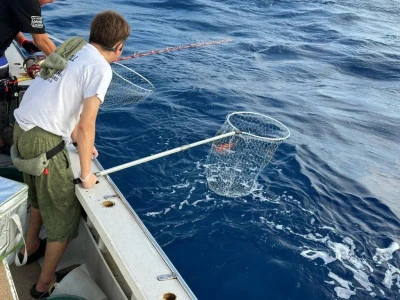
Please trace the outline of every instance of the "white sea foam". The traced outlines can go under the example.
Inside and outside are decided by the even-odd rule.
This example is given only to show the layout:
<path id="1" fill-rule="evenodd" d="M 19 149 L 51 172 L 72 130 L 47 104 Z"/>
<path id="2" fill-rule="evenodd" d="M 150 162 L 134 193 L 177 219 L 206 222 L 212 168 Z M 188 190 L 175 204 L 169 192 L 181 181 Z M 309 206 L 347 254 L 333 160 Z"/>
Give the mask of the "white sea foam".
<path id="1" fill-rule="evenodd" d="M 189 187 L 190 185 L 190 183 L 187 179 L 185 183 L 182 183 L 171 186 L 174 188 L 180 189 Z"/>
<path id="2" fill-rule="evenodd" d="M 143 215 L 147 216 L 156 216 L 162 214 L 162 211 L 158 211 L 160 212 L 148 212 Z"/>
<path id="3" fill-rule="evenodd" d="M 362 252 L 361 256 L 358 255 L 354 241 L 348 237 L 343 238 L 342 242 L 334 242 L 330 240 L 329 236 L 324 236 L 318 233 L 310 233 L 304 235 L 292 232 L 294 234 L 308 240 L 326 245 L 330 251 L 325 251 L 319 247 L 319 249 L 307 249 L 300 251 L 302 256 L 311 260 L 321 259 L 325 265 L 339 262 L 345 268 L 352 272 L 354 280 L 360 285 L 354 288 L 352 283 L 341 278 L 336 274 L 330 272 L 330 277 L 339 283 L 340 287 L 334 287 L 337 297 L 347 299 L 356 293 L 360 286 L 373 297 L 377 294 L 373 291 L 374 285 L 370 280 L 374 270 Z M 389 290 L 395 284 L 400 293 L 400 270 L 392 265 L 388 264 L 388 269 L 385 275 L 384 284 Z M 382 249 L 378 248 L 374 256 L 374 260 L 378 265 L 393 258 L 393 252 L 399 249 L 398 243 L 392 243 L 388 248 Z M 331 227 L 323 226 L 322 228 L 335 232 L 336 230 Z M 383 295 L 386 294 L 380 288 L 379 292 Z M 333 251 L 333 256 L 328 252 Z M 274 224 L 268 224 L 271 226 Z"/>
<path id="4" fill-rule="evenodd" d="M 200 199 L 195 201 L 191 203 L 191 205 L 196 207 L 197 205 L 198 204 L 203 202 L 205 203 L 209 202 L 213 200 L 215 200 L 215 198 L 214 198 L 209 195 L 205 195 L 205 199 Z"/>
<path id="5" fill-rule="evenodd" d="M 335 253 L 336 258 L 342 262 L 342 265 L 352 272 L 355 280 L 368 291 L 372 291 L 373 284 L 370 282 L 368 272 L 373 272 L 373 268 L 363 259 L 356 256 L 355 250 L 356 248 L 353 241 L 349 237 L 344 239 L 345 244 L 328 241 L 327 245 L 332 249 Z"/>
<path id="6" fill-rule="evenodd" d="M 326 243 L 329 248 L 333 251 L 334 255 L 332 256 L 325 252 L 308 249 L 301 252 L 302 256 L 312 260 L 319 258 L 323 260 L 325 265 L 338 261 L 346 268 L 353 273 L 353 278 L 367 291 L 371 292 L 374 285 L 370 282 L 368 272 L 372 272 L 373 270 L 366 261 L 356 256 L 354 242 L 349 238 L 345 238 L 342 243 L 333 242 L 326 238 L 321 239 L 317 239 L 312 235 L 307 235 L 306 237 L 314 241 L 318 240 L 318 241 Z M 328 276 L 337 281 L 340 285 L 340 287 L 335 287 L 334 289 L 338 297 L 347 299 L 351 296 L 356 294 L 355 290 L 351 290 L 352 283 L 341 278 L 332 272 L 330 272 Z"/>
<path id="7" fill-rule="evenodd" d="M 385 277 L 383 281 L 383 284 L 390 290 L 393 284 L 394 283 L 395 283 L 398 289 L 399 293 L 400 293 L 400 270 L 392 265 L 390 264 L 388 264 L 388 269 L 386 270 Z"/>
<path id="8" fill-rule="evenodd" d="M 357 294 L 356 293 L 355 291 L 350 288 L 354 287 L 352 283 L 348 281 L 343 279 L 334 273 L 333 272 L 329 272 L 328 276 L 336 281 L 340 286 L 341 287 L 335 287 L 334 290 L 339 298 L 348 299 L 353 295 Z"/>
<path id="9" fill-rule="evenodd" d="M 377 265 L 379 265 L 383 263 L 381 262 L 385 262 L 393 258 L 393 253 L 398 250 L 400 249 L 400 247 L 398 243 L 394 242 L 387 248 L 377 248 L 376 251 L 375 256 L 374 254 L 373 259 Z"/>
<path id="10" fill-rule="evenodd" d="M 335 228 L 328 226 L 322 226 L 319 228 L 323 229 L 327 229 L 333 231 L 334 232 L 337 230 Z"/>
<path id="11" fill-rule="evenodd" d="M 335 287 L 334 289 L 338 297 L 345 299 L 349 299 L 351 296 L 356 294 L 355 292 L 341 287 Z"/>
<path id="12" fill-rule="evenodd" d="M 185 200 L 181 202 L 179 206 L 179 210 L 181 210 L 182 209 L 184 205 L 189 205 L 188 201 L 186 200 Z"/>
<path id="13" fill-rule="evenodd" d="M 319 235 L 321 234 L 315 234 L 315 235 L 311 233 L 308 234 L 303 237 L 305 237 L 309 240 L 317 242 L 326 243 L 329 239 L 329 237 L 328 236 L 324 236 L 326 237 Z"/>
<path id="14" fill-rule="evenodd" d="M 197 205 L 198 204 L 202 202 L 206 202 L 204 201 L 206 200 L 200 199 L 198 200 L 197 200 L 191 203 L 191 205 L 196 207 Z"/>
<path id="15" fill-rule="evenodd" d="M 328 264 L 336 260 L 337 259 L 329 255 L 325 252 L 321 251 L 309 250 L 305 250 L 300 253 L 302 256 L 309 259 L 314 260 L 318 258 L 322 259 L 324 262 L 324 264 Z"/>
<path id="16" fill-rule="evenodd" d="M 322 246 L 310 248 L 303 246 L 300 255 L 310 260 L 321 260 L 325 266 L 328 266 L 329 272 L 328 276 L 334 280 L 325 283 L 332 285 L 337 298 L 348 299 L 355 295 L 358 290 L 364 290 L 368 292 L 371 297 L 375 297 L 377 292 L 385 297 L 385 291 L 378 287 L 375 287 L 371 280 L 374 270 L 365 256 L 365 252 L 360 253 L 356 248 L 356 245 L 350 237 L 343 237 L 341 241 L 331 241 L 331 235 L 337 236 L 337 229 L 331 226 L 322 225 L 313 228 L 317 222 L 316 214 L 311 210 L 303 208 L 301 203 L 286 193 L 272 198 L 263 192 L 262 186 L 256 185 L 252 191 L 252 198 L 260 203 L 266 202 L 278 205 L 270 210 L 277 213 L 290 214 L 294 211 L 286 208 L 281 210 L 278 204 L 291 202 L 295 207 L 294 208 L 304 212 L 309 216 L 309 223 L 312 228 L 305 228 L 307 233 L 299 233 L 284 225 L 273 221 L 269 218 L 260 216 L 259 220 L 266 225 L 272 230 L 279 230 L 299 237 L 311 242 L 313 246 L 317 243 Z M 388 289 L 396 288 L 400 294 L 400 271 L 398 267 L 392 265 L 388 261 L 393 259 L 393 253 L 400 249 L 399 243 L 394 242 L 387 248 L 377 248 L 373 260 L 376 266 L 383 266 L 387 267 L 384 279 L 382 277 L 382 283 Z M 188 192 L 185 200 L 176 205 L 174 204 L 160 212 L 149 212 L 145 215 L 153 217 L 163 214 L 166 214 L 173 209 L 183 209 L 184 206 L 189 206 L 197 208 L 200 203 L 205 203 L 214 200 L 213 194 L 206 194 L 204 199 L 189 200 L 196 188 L 187 182 L 172 186 L 176 189 L 191 188 Z M 353 274 L 353 281 L 346 280 L 331 271 L 331 264 L 339 264 Z M 231 200 L 218 201 L 218 206 L 231 203 Z M 240 201 L 247 202 L 247 200 L 239 198 Z M 319 229 L 319 233 L 314 231 Z M 198 183 L 203 184 L 200 180 Z"/>
<path id="17" fill-rule="evenodd" d="M 180 209 L 182 209 L 184 205 L 190 205 L 188 200 L 189 200 L 192 194 L 195 189 L 195 187 L 192 187 L 190 190 L 188 195 L 186 199 L 180 203 L 179 208 Z"/>
<path id="18" fill-rule="evenodd" d="M 330 272 L 329 271 L 328 276 L 333 279 L 340 284 L 340 286 L 344 288 L 349 289 L 353 286 L 352 283 L 339 277 L 339 276 L 332 272 Z"/>

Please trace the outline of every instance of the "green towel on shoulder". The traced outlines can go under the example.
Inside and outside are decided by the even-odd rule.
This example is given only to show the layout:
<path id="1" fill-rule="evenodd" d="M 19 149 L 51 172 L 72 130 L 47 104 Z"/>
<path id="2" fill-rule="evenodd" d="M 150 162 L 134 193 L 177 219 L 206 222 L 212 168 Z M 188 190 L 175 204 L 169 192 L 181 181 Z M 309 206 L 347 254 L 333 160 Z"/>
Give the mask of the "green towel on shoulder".
<path id="1" fill-rule="evenodd" d="M 85 45 L 87 44 L 87 41 L 80 37 L 72 37 L 56 48 L 56 50 L 47 57 L 43 62 L 41 66 L 40 76 L 45 79 L 47 79 L 54 75 L 57 71 L 64 69 L 67 65 L 68 60 Z"/>

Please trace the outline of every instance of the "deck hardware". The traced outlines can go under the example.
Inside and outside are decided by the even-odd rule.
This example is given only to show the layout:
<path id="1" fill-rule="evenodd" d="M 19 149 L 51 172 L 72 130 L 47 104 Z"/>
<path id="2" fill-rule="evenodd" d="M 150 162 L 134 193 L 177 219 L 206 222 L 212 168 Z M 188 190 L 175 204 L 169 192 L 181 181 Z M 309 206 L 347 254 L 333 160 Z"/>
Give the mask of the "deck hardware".
<path id="1" fill-rule="evenodd" d="M 157 278 L 159 281 L 163 281 L 175 279 L 177 278 L 177 274 L 175 272 L 171 272 L 173 273 L 161 275 L 157 276 Z"/>
<path id="2" fill-rule="evenodd" d="M 115 205 L 115 202 L 114 202 L 110 200 L 107 200 L 102 202 L 102 206 L 107 207 L 111 207 Z"/>
<path id="3" fill-rule="evenodd" d="M 162 300 L 174 300 L 178 297 L 173 293 L 167 292 L 168 293 L 164 293 L 163 296 Z"/>

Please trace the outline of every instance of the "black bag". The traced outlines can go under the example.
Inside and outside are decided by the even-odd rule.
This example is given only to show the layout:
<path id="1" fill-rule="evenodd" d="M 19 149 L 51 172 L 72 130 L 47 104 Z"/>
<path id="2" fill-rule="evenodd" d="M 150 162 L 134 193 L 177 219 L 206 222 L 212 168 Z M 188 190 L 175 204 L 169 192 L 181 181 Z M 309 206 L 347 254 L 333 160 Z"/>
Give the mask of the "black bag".
<path id="1" fill-rule="evenodd" d="M 9 154 L 10 148 L 12 144 L 13 129 L 13 125 L 15 122 L 14 113 L 13 115 L 15 109 L 18 108 L 23 93 L 21 93 L 22 89 L 18 84 L 18 80 L 15 76 L 7 78 L 3 79 L 0 79 L 0 154 Z"/>

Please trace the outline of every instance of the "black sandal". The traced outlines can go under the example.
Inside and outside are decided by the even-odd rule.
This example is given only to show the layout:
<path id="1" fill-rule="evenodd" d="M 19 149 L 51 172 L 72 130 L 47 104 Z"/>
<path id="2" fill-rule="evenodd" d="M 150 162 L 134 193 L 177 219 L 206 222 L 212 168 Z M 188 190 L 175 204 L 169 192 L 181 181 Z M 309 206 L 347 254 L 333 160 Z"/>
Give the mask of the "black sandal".
<path id="1" fill-rule="evenodd" d="M 55 287 L 55 284 L 60 282 L 67 274 L 68 273 L 61 274 L 57 272 L 56 273 L 56 281 L 48 290 L 44 292 L 40 292 L 36 290 L 36 283 L 34 284 L 30 290 L 30 295 L 34 298 L 36 299 L 45 298 L 49 297 L 53 291 Z"/>
<path id="2" fill-rule="evenodd" d="M 30 290 L 30 295 L 34 298 L 36 299 L 45 298 L 49 297 L 51 293 L 54 289 L 54 284 L 50 287 L 48 291 L 42 292 L 37 291 L 36 288 L 36 283 L 35 283 Z"/>
<path id="3" fill-rule="evenodd" d="M 44 256 L 46 248 L 46 244 L 47 240 L 45 239 L 40 239 L 40 244 L 38 248 L 35 252 L 28 256 L 28 258 L 26 264 L 30 264 L 34 262 L 43 256 Z M 21 263 L 22 263 L 24 256 L 20 251 L 18 254 L 18 258 L 20 262 Z"/>

